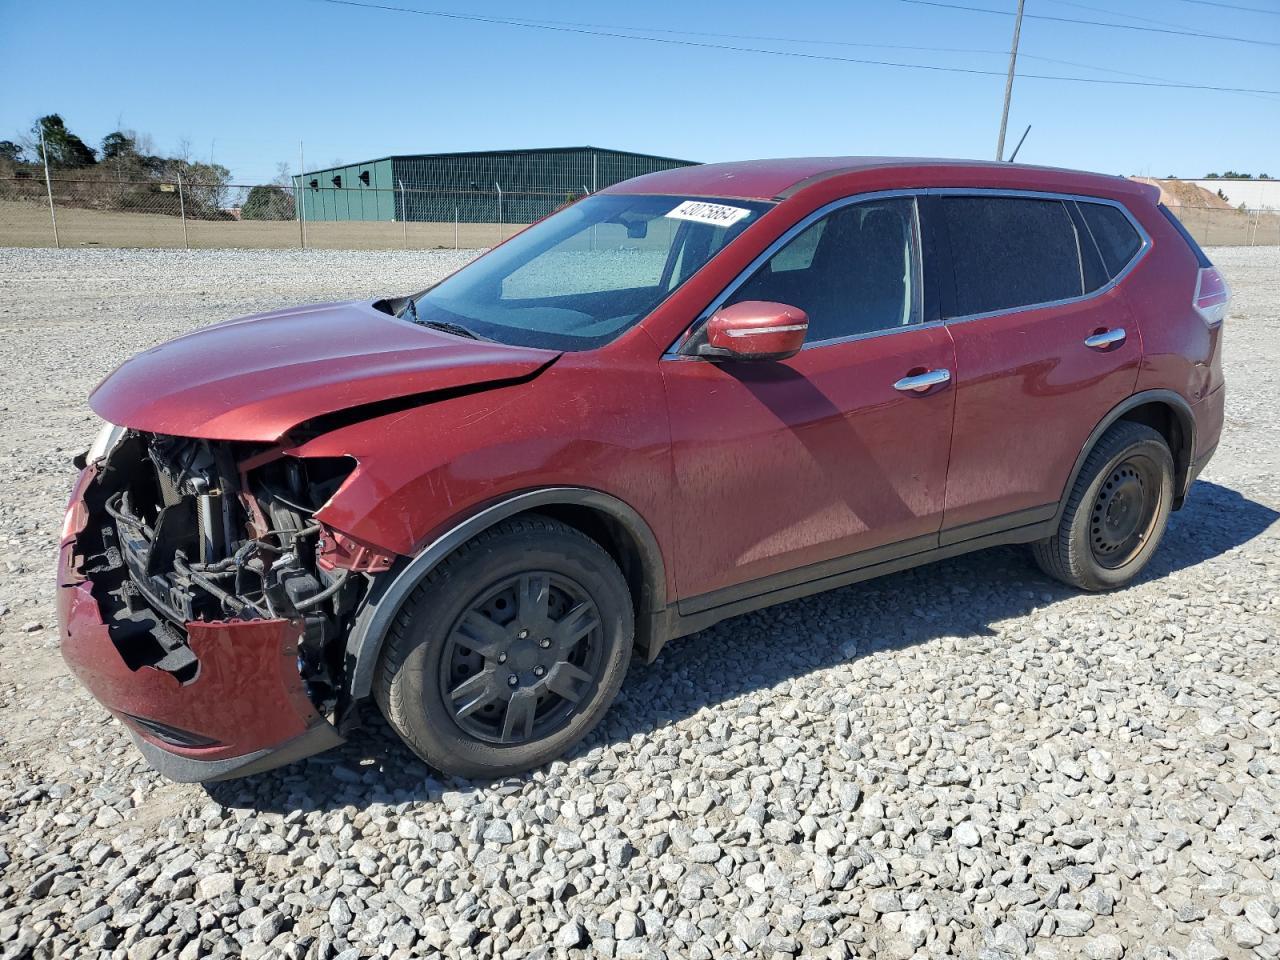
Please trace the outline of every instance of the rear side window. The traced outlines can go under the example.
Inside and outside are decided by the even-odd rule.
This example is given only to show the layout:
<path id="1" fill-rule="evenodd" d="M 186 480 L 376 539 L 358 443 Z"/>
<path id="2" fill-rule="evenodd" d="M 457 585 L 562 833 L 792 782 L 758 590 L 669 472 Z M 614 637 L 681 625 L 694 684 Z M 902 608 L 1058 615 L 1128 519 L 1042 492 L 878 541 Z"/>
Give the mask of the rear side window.
<path id="1" fill-rule="evenodd" d="M 956 317 L 999 311 L 1077 297 L 1085 291 L 1076 229 L 1062 201 L 1011 197 L 942 197 L 943 214 L 949 233 L 955 279 Z"/>
<path id="2" fill-rule="evenodd" d="M 1078 206 L 1104 264 L 1109 278 L 1114 278 L 1125 268 L 1141 248 L 1142 238 L 1124 213 L 1116 206 L 1087 202 L 1078 202 Z"/>

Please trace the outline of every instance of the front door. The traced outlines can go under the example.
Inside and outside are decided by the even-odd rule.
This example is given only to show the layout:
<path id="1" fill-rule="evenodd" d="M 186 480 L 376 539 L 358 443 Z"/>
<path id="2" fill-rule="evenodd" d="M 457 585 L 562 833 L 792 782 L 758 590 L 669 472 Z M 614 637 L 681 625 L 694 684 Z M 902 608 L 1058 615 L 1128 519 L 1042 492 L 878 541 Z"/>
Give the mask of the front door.
<path id="1" fill-rule="evenodd" d="M 950 381 L 927 386 L 902 380 L 930 373 L 935 380 L 954 371 L 954 352 L 945 327 L 922 323 L 921 271 L 915 201 L 906 196 L 847 204 L 785 235 L 774 254 L 723 303 L 757 300 L 780 302 L 804 309 L 811 323 L 805 349 L 787 361 L 719 361 L 683 356 L 661 361 L 670 412 L 675 479 L 676 573 L 683 609 L 696 609 L 765 592 L 793 579 L 826 575 L 852 555 L 881 548 L 911 553 L 935 545 L 941 524 L 954 398 Z"/>

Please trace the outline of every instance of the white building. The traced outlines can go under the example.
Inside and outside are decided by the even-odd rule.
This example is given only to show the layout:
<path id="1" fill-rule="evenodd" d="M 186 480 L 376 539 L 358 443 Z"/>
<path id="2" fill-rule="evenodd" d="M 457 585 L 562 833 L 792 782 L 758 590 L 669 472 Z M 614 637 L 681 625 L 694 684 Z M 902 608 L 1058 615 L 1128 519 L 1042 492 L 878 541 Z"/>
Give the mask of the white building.
<path id="1" fill-rule="evenodd" d="M 1265 180 L 1212 178 L 1186 180 L 1213 193 L 1221 192 L 1233 207 L 1239 207 L 1242 203 L 1246 208 L 1273 211 L 1280 211 L 1280 179 L 1269 179 Z"/>

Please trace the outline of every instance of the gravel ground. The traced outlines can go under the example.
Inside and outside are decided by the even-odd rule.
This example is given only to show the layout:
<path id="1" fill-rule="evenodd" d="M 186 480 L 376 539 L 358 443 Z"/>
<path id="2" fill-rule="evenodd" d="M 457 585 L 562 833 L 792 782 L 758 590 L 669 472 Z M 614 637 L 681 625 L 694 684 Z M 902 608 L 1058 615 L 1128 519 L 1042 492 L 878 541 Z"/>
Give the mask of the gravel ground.
<path id="1" fill-rule="evenodd" d="M 71 679 L 58 656 L 50 575 L 73 454 L 94 434 L 84 395 L 123 357 L 198 324 L 291 302 L 411 291 L 466 257 L 451 253 L 0 251 L 0 417 L 0 537 L 7 546 L 0 598 L 0 949 L 3 957 L 428 957 L 978 956 L 1243 958 L 1280 956 L 1280 802 L 1277 512 L 1280 508 L 1280 251 L 1260 248 L 1212 251 L 1237 293 L 1228 325 L 1228 425 L 1223 444 L 1140 584 L 1115 594 L 1080 596 L 1035 573 L 1022 549 L 997 549 L 736 619 L 671 645 L 654 666 L 635 665 L 605 725 L 568 759 L 526 777 L 484 787 L 434 779 L 374 716 L 367 736 L 337 751 L 273 773 L 206 788 L 165 783 L 147 769 L 121 729 Z"/>

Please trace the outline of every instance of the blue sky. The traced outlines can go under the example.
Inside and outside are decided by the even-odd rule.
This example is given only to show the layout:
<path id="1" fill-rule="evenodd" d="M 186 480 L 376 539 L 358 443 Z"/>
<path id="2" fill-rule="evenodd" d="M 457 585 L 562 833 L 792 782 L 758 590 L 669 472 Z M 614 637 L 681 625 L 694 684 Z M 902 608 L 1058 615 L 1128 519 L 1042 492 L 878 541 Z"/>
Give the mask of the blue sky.
<path id="1" fill-rule="evenodd" d="M 37 115 L 56 111 L 92 146 L 118 125 L 149 133 L 164 154 L 187 141 L 194 156 L 226 164 L 240 183 L 271 179 L 281 160 L 296 168 L 301 139 L 309 168 L 399 153 L 590 144 L 705 161 L 806 154 L 894 154 L 990 158 L 994 154 L 1012 18 L 897 0 L 651 2 L 625 5 L 562 0 L 538 4 L 511 0 L 371 0 L 397 6 L 503 17 L 642 28 L 667 39 L 997 71 L 1000 77 L 933 72 L 649 42 L 338 6 L 312 0 L 105 3 L 82 0 L 0 0 L 0 140 L 26 132 Z M 1127 174 L 1196 176 L 1229 168 L 1280 177 L 1280 97 L 1053 82 L 1019 77 L 1009 122 L 1011 146 L 1028 122 L 1034 126 L 1018 160 Z M 1180 82 L 1280 90 L 1280 0 L 1228 0 L 1277 13 L 1253 13 L 1190 0 L 1027 0 L 1027 13 L 1246 37 L 1272 46 L 1026 19 L 1020 52 Z M 976 49 L 995 53 L 948 52 L 696 36 L 697 32 L 875 44 Z M 1117 74 L 1023 57 L 1018 71 L 1122 79 Z M 946 0 L 1012 12 L 1015 0 Z"/>

